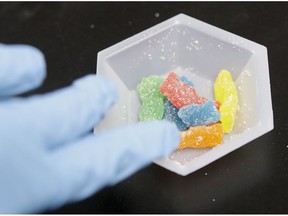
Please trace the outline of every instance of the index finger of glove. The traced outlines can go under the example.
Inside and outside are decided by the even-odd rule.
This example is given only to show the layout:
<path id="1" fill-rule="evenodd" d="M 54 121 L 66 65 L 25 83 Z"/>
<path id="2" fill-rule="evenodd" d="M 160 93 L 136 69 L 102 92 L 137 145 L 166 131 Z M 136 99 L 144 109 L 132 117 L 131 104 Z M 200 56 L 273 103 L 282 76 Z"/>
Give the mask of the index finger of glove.
<path id="1" fill-rule="evenodd" d="M 46 75 L 46 66 L 44 57 L 41 51 L 34 47 L 27 45 L 8 45 L 0 44 L 0 98 L 14 95 L 22 93 L 35 88 L 41 85 Z"/>
<path id="2" fill-rule="evenodd" d="M 98 134 L 85 137 L 52 153 L 51 158 L 51 164 L 56 170 L 56 176 L 60 177 L 60 188 L 62 189 L 55 200 L 58 205 L 70 201 L 78 201 L 87 197 L 107 185 L 112 185 L 124 179 L 150 163 L 154 160 L 162 158 L 168 155 L 176 148 L 179 143 L 180 138 L 179 133 L 175 125 L 169 122 L 161 121 L 145 122 L 135 125 L 129 125 Z"/>
<path id="3" fill-rule="evenodd" d="M 26 144 L 33 143 L 40 147 L 53 148 L 84 135 L 90 131 L 100 121 L 107 111 L 117 100 L 117 91 L 111 81 L 103 77 L 92 75 L 88 75 L 75 81 L 71 86 L 42 95 L 33 96 L 28 98 L 16 100 L 10 103 L 3 102 L 0 108 L 0 117 L 1 121 L 5 122 L 5 126 L 2 130 L 8 130 L 6 136 L 11 135 L 10 139 L 21 139 L 20 135 L 26 140 Z M 12 134 L 10 129 L 14 129 Z"/>

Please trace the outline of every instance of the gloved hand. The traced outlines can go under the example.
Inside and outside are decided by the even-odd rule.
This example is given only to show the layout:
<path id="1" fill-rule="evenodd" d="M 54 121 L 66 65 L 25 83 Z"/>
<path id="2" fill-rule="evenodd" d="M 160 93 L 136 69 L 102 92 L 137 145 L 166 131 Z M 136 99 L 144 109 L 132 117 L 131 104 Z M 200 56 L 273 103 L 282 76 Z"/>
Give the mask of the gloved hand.
<path id="1" fill-rule="evenodd" d="M 111 82 L 105 78 L 92 75 L 88 75 L 76 81 L 69 87 L 42 95 L 31 96 L 27 98 L 9 97 L 34 88 L 40 85 L 45 77 L 45 62 L 42 53 L 33 47 L 22 45 L 2 45 L 0 47 L 0 213 L 33 213 L 59 207 L 65 203 L 78 201 L 87 197 L 107 185 L 112 185 L 124 179 L 153 160 L 167 155 L 179 144 L 179 136 L 176 128 L 172 123 L 158 121 L 121 127 L 93 135 L 91 130 L 101 119 L 107 110 L 117 100 L 116 91 Z"/>

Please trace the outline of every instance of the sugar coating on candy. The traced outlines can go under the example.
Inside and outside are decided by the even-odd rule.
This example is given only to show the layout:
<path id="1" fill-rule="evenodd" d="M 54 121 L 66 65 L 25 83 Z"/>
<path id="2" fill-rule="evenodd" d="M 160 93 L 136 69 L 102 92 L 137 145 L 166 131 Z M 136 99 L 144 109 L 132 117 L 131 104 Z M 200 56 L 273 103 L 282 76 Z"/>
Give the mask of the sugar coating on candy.
<path id="1" fill-rule="evenodd" d="M 178 147 L 179 149 L 191 147 L 194 148 L 203 148 L 217 146 L 223 142 L 224 122 L 228 123 L 232 121 L 234 125 L 235 115 L 233 120 L 233 107 L 235 100 L 235 94 L 237 98 L 236 87 L 235 90 L 236 94 L 231 90 L 231 86 L 224 86 L 222 81 L 225 80 L 225 83 L 230 80 L 235 85 L 231 77 L 227 77 L 220 82 L 216 80 L 214 87 L 215 101 L 212 101 L 198 95 L 194 88 L 194 84 L 184 76 L 178 77 L 173 71 L 165 78 L 158 76 L 150 76 L 145 78 L 138 84 L 137 89 L 141 102 L 141 106 L 139 112 L 139 120 L 141 121 L 166 119 L 167 120 L 175 123 L 180 132 L 181 140 Z M 238 105 L 238 97 L 237 102 L 236 109 Z M 229 97 L 226 96 L 230 92 Z"/>
<path id="2" fill-rule="evenodd" d="M 230 72 L 226 70 L 221 70 L 217 77 L 214 85 L 214 89 L 215 99 L 220 102 L 221 105 L 219 110 L 220 112 L 220 120 L 223 125 L 224 134 L 225 133 L 230 133 L 233 128 L 236 116 L 236 114 L 238 107 L 238 99 L 237 92 L 235 84 L 232 79 Z"/>
<path id="3" fill-rule="evenodd" d="M 164 96 L 160 93 L 159 89 L 162 82 L 164 78 L 163 78 L 159 76 L 153 76 L 155 75 L 144 78 L 137 86 L 137 90 L 139 94 L 139 96 L 141 100 L 141 106 L 139 112 L 139 120 L 141 121 L 156 120 L 160 120 L 163 118 L 164 108 Z"/>
<path id="4" fill-rule="evenodd" d="M 178 113 L 179 118 L 188 126 L 190 127 L 207 125 L 218 122 L 220 119 L 220 114 L 215 105 L 213 101 L 209 100 L 202 104 L 192 104 L 181 108 Z"/>
<path id="5" fill-rule="evenodd" d="M 142 102 L 139 113 L 139 120 L 142 121 L 158 120 L 162 120 L 163 118 L 164 108 L 163 99 L 152 99 L 149 101 Z"/>
<path id="6" fill-rule="evenodd" d="M 185 131 L 181 132 L 180 131 L 181 140 L 178 149 L 188 148 L 189 147 L 196 148 L 200 148 L 213 147 L 218 145 L 222 143 L 224 135 L 223 134 L 223 128 L 221 123 L 211 124 L 213 125 L 203 126 L 198 126 L 192 127 Z"/>
<path id="7" fill-rule="evenodd" d="M 169 120 L 167 121 L 173 122 L 175 123 L 179 131 L 183 131 L 188 129 L 187 125 L 178 117 L 178 113 L 179 109 L 172 104 L 169 100 L 166 100 L 164 104 L 164 119 Z"/>
<path id="8" fill-rule="evenodd" d="M 202 104 L 207 101 L 207 99 L 198 95 L 197 94 L 195 89 L 187 84 L 180 81 L 177 75 L 173 72 L 172 71 L 162 83 L 160 87 L 160 92 L 165 96 L 166 96 L 169 101 L 175 106 L 179 109 L 183 107 L 184 106 L 191 104 Z"/>
<path id="9" fill-rule="evenodd" d="M 164 119 L 175 123 L 179 131 L 184 131 L 188 129 L 187 125 L 179 118 L 178 113 L 179 109 L 172 104 L 169 100 L 166 100 L 164 104 Z M 187 79 L 187 77 L 183 76 L 181 76 L 180 79 L 180 81 L 187 84 L 192 87 L 194 86 L 193 82 Z"/>
<path id="10" fill-rule="evenodd" d="M 157 97 L 163 98 L 164 99 L 163 95 L 160 93 L 159 88 L 164 79 L 164 78 L 160 76 L 159 76 L 154 75 L 150 76 L 143 78 L 139 84 L 137 86 L 137 90 L 142 101 L 149 100 L 152 98 Z"/>
<path id="11" fill-rule="evenodd" d="M 159 120 L 163 119 L 164 108 L 163 99 L 160 98 L 156 99 L 155 98 L 151 100 L 143 102 L 140 108 L 139 115 L 139 120 L 142 121 Z"/>

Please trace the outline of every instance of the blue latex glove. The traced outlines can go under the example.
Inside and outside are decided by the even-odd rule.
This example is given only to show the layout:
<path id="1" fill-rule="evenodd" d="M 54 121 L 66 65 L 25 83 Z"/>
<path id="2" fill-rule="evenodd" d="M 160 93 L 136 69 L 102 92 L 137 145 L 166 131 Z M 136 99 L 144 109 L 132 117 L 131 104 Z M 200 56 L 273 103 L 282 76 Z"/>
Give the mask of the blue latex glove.
<path id="1" fill-rule="evenodd" d="M 101 119 L 107 110 L 117 99 L 116 91 L 111 82 L 105 78 L 92 75 L 88 75 L 76 81 L 69 87 L 51 93 L 24 98 L 16 97 L 8 97 L 34 88 L 40 85 L 45 77 L 45 62 L 42 53 L 33 47 L 22 45 L 0 45 L 0 213 L 31 213 L 59 207 L 65 203 L 78 201 L 88 197 L 106 185 L 112 185 L 127 177 L 153 160 L 167 155 L 179 144 L 179 135 L 176 127 L 172 123 L 158 121 L 130 126 L 125 126 L 95 135 L 91 134 L 91 130 Z"/>

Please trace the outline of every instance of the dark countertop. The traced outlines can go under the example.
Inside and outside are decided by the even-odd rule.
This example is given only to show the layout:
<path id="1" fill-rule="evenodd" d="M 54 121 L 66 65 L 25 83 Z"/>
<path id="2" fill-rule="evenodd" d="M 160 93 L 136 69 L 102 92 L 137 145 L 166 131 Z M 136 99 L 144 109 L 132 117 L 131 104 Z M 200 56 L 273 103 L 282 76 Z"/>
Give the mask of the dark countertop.
<path id="1" fill-rule="evenodd" d="M 287 59 L 288 47 L 288 3 L 282 3 L 188 3 L 142 3 L 23 3 L 2 3 L 0 5 L 0 41 L 6 43 L 24 43 L 31 44 L 41 49 L 45 54 L 47 62 L 48 72 L 47 78 L 42 87 L 28 94 L 47 92 L 70 84 L 73 80 L 86 74 L 95 72 L 97 52 L 125 39 L 175 15 L 183 13 L 266 46 L 268 50 L 275 127 L 274 130 L 227 155 L 207 166 L 185 177 L 182 177 L 153 164 L 135 174 L 129 178 L 114 186 L 102 190 L 93 196 L 81 202 L 65 206 L 49 213 L 288 213 L 288 105 L 287 89 L 288 75 L 288 63 Z"/>

